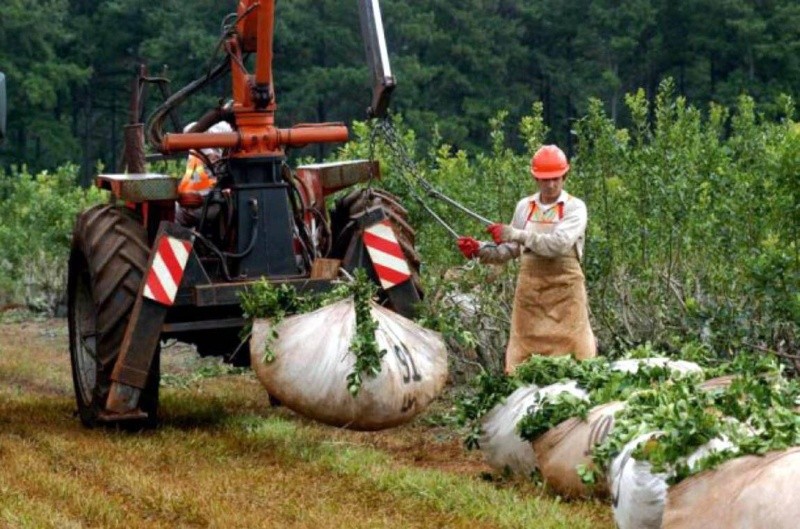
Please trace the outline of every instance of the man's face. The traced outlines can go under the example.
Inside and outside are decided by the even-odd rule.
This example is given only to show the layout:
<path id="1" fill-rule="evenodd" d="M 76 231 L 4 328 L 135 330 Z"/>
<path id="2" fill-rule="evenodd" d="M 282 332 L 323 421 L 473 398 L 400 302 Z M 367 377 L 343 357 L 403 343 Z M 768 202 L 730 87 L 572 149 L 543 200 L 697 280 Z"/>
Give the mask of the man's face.
<path id="1" fill-rule="evenodd" d="M 540 200 L 544 203 L 550 203 L 556 201 L 560 194 L 561 194 L 566 176 L 559 177 L 561 178 L 543 179 L 535 178 L 540 194 Z"/>

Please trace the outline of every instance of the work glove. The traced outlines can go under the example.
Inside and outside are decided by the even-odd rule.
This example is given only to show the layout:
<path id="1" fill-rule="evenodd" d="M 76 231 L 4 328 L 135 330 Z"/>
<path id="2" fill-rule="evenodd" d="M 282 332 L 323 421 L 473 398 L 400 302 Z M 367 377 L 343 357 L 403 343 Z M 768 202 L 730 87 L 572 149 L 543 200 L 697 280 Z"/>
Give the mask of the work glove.
<path id="1" fill-rule="evenodd" d="M 495 223 L 487 227 L 487 232 L 490 233 L 495 243 L 499 244 L 505 242 L 515 242 L 524 243 L 526 238 L 526 234 L 524 230 L 520 230 L 505 224 Z"/>
<path id="2" fill-rule="evenodd" d="M 466 259 L 472 259 L 477 257 L 480 249 L 480 242 L 475 239 L 471 237 L 466 237 L 462 236 L 457 239 L 457 244 L 459 249 Z"/>

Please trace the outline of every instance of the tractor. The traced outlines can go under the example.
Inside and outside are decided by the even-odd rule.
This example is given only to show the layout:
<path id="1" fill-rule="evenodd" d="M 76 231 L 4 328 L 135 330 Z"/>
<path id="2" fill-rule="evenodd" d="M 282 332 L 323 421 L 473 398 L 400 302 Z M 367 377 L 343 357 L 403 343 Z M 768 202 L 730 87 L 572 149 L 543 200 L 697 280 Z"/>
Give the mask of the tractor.
<path id="1" fill-rule="evenodd" d="M 338 123 L 302 124 L 280 129 L 275 125 L 276 101 L 271 67 L 275 0 L 240 0 L 237 10 L 223 21 L 223 58 L 202 76 L 173 93 L 163 90 L 164 78 L 150 78 L 142 66 L 133 84 L 129 124 L 125 126 L 124 172 L 97 175 L 96 185 L 109 191 L 110 202 L 92 207 L 77 216 L 68 267 L 68 320 L 72 373 L 79 418 L 86 427 L 107 423 L 137 429 L 156 426 L 159 397 L 161 342 L 172 339 L 195 345 L 200 356 L 216 355 L 235 365 L 248 366 L 251 354 L 239 336 L 247 322 L 239 304 L 240 294 L 262 278 L 275 285 L 287 285 L 302 292 L 328 290 L 340 272 L 363 269 L 378 286 L 380 301 L 396 312 L 409 316 L 420 299 L 419 257 L 414 248 L 414 233 L 397 198 L 370 185 L 342 192 L 330 207 L 325 198 L 350 186 L 380 178 L 378 162 L 362 160 L 289 167 L 287 150 L 311 144 L 346 142 L 349 136 L 345 125 Z M 372 97 L 367 116 L 384 117 L 395 81 L 390 69 L 378 0 L 359 0 L 359 18 L 372 79 Z M 147 173 L 148 160 L 189 153 L 202 157 L 216 184 L 198 203 L 184 204 L 175 176 Z M 181 127 L 175 109 L 199 90 L 225 75 L 230 77 L 231 99 L 209 110 L 192 125 Z M 164 100 L 144 121 L 143 94 L 148 83 L 160 83 Z M 176 220 L 176 210 L 192 206 L 198 217 L 194 226 Z M 213 162 L 202 154 L 207 149 L 218 149 L 223 155 Z M 210 132 L 212 124 L 227 122 L 229 132 Z M 164 132 L 170 119 L 174 132 Z M 145 139 L 152 149 L 146 154 Z"/>

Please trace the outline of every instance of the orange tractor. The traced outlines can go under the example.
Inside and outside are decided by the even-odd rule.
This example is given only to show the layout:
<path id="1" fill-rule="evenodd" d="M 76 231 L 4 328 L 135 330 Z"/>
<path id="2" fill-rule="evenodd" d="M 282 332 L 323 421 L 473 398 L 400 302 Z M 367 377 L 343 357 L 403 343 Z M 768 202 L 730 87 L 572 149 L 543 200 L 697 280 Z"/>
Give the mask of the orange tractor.
<path id="1" fill-rule="evenodd" d="M 419 259 L 414 248 L 414 233 L 407 223 L 405 211 L 393 196 L 369 186 L 340 197 L 329 210 L 325 196 L 378 176 L 379 167 L 371 160 L 301 166 L 294 171 L 287 165 L 287 149 L 318 143 L 347 142 L 348 128 L 338 123 L 304 124 L 286 128 L 275 127 L 276 104 L 272 70 L 274 0 L 240 0 L 236 13 L 227 18 L 223 40 L 224 58 L 205 75 L 165 98 L 145 123 L 141 123 L 143 86 L 152 80 L 140 72 L 133 89 L 130 124 L 125 128 L 125 173 L 98 175 L 97 185 L 110 191 L 111 203 L 95 206 L 79 215 L 75 226 L 69 264 L 68 297 L 71 365 L 79 415 L 86 427 L 107 421 L 133 427 L 155 426 L 158 404 L 161 340 L 172 339 L 195 344 L 200 355 L 220 355 L 235 365 L 248 365 L 250 356 L 247 345 L 240 343 L 239 333 L 246 323 L 239 304 L 239 293 L 261 278 L 301 290 L 328 290 L 340 267 L 348 271 L 362 267 L 379 286 L 382 301 L 398 313 L 409 315 L 420 298 Z M 394 88 L 377 0 L 359 0 L 360 20 L 373 82 L 373 96 L 368 115 L 382 117 Z M 160 156 L 190 152 L 202 159 L 215 184 L 199 201 L 180 196 L 176 177 L 146 173 L 145 137 Z M 232 100 L 209 111 L 185 131 L 175 119 L 175 108 L 203 87 L 230 73 Z M 196 223 L 191 225 L 175 220 L 182 208 L 194 208 Z M 212 125 L 227 122 L 226 132 L 208 132 Z M 177 132 L 165 133 L 162 128 L 170 117 Z M 223 155 L 213 161 L 203 153 L 213 148 Z M 254 64 L 254 72 L 247 71 L 247 63 Z"/>

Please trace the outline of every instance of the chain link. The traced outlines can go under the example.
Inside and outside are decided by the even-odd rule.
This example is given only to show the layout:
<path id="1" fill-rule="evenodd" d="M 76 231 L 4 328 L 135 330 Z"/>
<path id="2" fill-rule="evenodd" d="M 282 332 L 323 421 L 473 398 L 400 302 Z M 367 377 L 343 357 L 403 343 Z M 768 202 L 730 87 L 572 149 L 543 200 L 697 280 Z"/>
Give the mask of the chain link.
<path id="1" fill-rule="evenodd" d="M 491 221 L 472 211 L 456 201 L 437 190 L 425 179 L 419 166 L 409 152 L 404 142 L 393 125 L 389 117 L 374 122 L 370 134 L 369 155 L 372 162 L 374 155 L 374 150 L 379 134 L 399 170 L 400 176 L 407 186 L 409 193 L 423 208 L 427 212 L 451 234 L 455 237 L 459 236 L 456 231 L 428 206 L 420 195 L 415 192 L 415 187 L 421 187 L 427 196 L 436 198 L 458 209 L 486 225 L 493 224 Z"/>
<path id="2" fill-rule="evenodd" d="M 418 165 L 407 149 L 389 118 L 387 117 L 375 122 L 370 133 L 369 154 L 371 163 L 373 159 L 376 140 L 379 134 L 392 157 L 399 170 L 399 175 L 406 185 L 410 196 L 418 202 L 422 208 L 449 232 L 453 237 L 458 238 L 459 234 L 431 208 L 427 204 L 419 194 L 414 190 L 418 184 L 430 195 L 434 190 L 424 178 Z"/>

